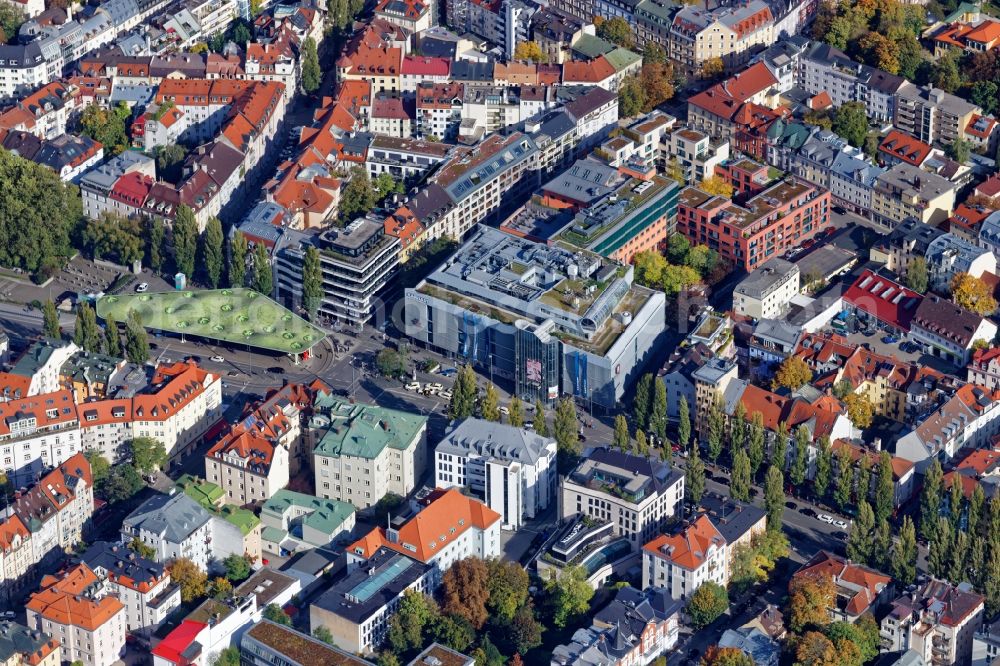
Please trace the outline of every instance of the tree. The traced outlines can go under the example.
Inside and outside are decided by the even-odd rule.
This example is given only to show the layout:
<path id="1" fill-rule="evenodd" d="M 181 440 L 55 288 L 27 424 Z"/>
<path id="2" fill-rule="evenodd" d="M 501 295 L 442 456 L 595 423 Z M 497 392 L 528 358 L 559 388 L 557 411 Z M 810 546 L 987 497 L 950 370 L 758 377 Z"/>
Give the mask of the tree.
<path id="1" fill-rule="evenodd" d="M 90 466 L 93 485 L 96 487 L 102 485 L 108 476 L 110 471 L 110 464 L 98 449 L 86 449 L 85 456 Z"/>
<path id="2" fill-rule="evenodd" d="M 472 626 L 464 619 L 456 616 L 444 614 L 435 614 L 432 607 L 429 625 L 429 631 L 434 639 L 452 649 L 465 652 L 472 645 L 476 637 L 476 633 Z"/>
<path id="3" fill-rule="evenodd" d="M 874 406 L 865 394 L 851 393 L 844 398 L 844 402 L 847 408 L 848 413 L 848 417 L 855 427 L 862 429 L 870 427 L 873 421 L 874 415 Z"/>
<path id="4" fill-rule="evenodd" d="M 216 577 L 209 585 L 211 591 L 210 593 L 213 598 L 220 601 L 231 598 L 234 590 L 233 585 L 228 579 L 221 577 Z"/>
<path id="5" fill-rule="evenodd" d="M 231 646 L 225 648 L 218 653 L 212 662 L 212 666 L 240 666 L 240 650 L 236 647 Z"/>
<path id="6" fill-rule="evenodd" d="M 893 544 L 891 554 L 891 571 L 894 578 L 905 586 L 912 584 L 916 578 L 917 555 L 917 548 L 915 528 L 912 519 L 908 516 L 904 516 L 897 541 Z"/>
<path id="7" fill-rule="evenodd" d="M 637 430 L 635 437 L 635 445 L 634 449 L 638 456 L 647 456 L 649 452 L 649 443 L 643 430 Z M 665 450 L 666 460 L 670 460 L 670 448 L 666 446 Z"/>
<path id="8" fill-rule="evenodd" d="M 131 264 L 141 259 L 143 255 L 142 223 L 137 219 L 126 218 L 109 212 L 104 212 L 96 219 L 89 219 L 84 222 L 80 230 L 80 247 L 94 259 L 107 258 L 122 264 Z"/>
<path id="9" fill-rule="evenodd" d="M 797 641 L 795 654 L 796 660 L 796 666 L 839 666 L 841 662 L 836 648 L 832 641 L 823 634 L 817 631 L 808 631 Z"/>
<path id="10" fill-rule="evenodd" d="M 875 521 L 874 514 L 870 505 L 866 500 L 860 500 L 858 506 L 858 510 L 856 518 L 852 525 L 846 547 L 848 557 L 854 561 L 866 564 L 871 562 L 873 555 L 872 550 L 873 544 L 872 539 L 875 529 Z"/>
<path id="11" fill-rule="evenodd" d="M 254 248 L 252 288 L 258 292 L 266 296 L 270 296 L 273 290 L 273 275 L 267 248 L 263 243 L 257 243 Z"/>
<path id="12" fill-rule="evenodd" d="M 880 524 L 891 516 L 894 504 L 895 492 L 891 455 L 886 451 L 881 451 L 879 458 L 876 481 L 876 488 L 874 498 L 874 513 L 876 522 Z"/>
<path id="13" fill-rule="evenodd" d="M 322 73 L 318 57 L 316 41 L 311 37 L 307 37 L 302 41 L 301 58 L 301 81 L 302 89 L 307 93 L 313 93 L 319 89 L 322 81 Z"/>
<path id="14" fill-rule="evenodd" d="M 733 552 L 730 581 L 733 588 L 741 592 L 745 591 L 755 584 L 767 581 L 776 564 L 777 560 L 789 554 L 789 541 L 780 530 L 768 529 L 764 533 L 753 536 L 749 544 L 738 544 Z"/>
<path id="15" fill-rule="evenodd" d="M 833 498 L 836 505 L 839 509 L 843 510 L 850 505 L 853 486 L 853 462 L 849 447 L 844 446 L 837 450 L 835 456 L 837 463 L 837 474 L 833 494 Z"/>
<path id="16" fill-rule="evenodd" d="M 570 620 L 588 611 L 590 601 L 595 592 L 588 582 L 586 571 L 580 565 L 572 565 L 563 569 L 558 576 L 552 573 L 545 583 L 545 588 L 548 594 L 553 611 L 553 624 L 559 628 L 564 628 Z"/>
<path id="17" fill-rule="evenodd" d="M 392 378 L 400 378 L 406 376 L 408 369 L 408 358 L 405 351 L 385 347 L 379 351 L 376 357 L 376 366 L 380 374 L 385 377 Z"/>
<path id="18" fill-rule="evenodd" d="M 729 446 L 731 453 L 746 446 L 747 429 L 746 409 L 742 402 L 738 402 L 735 407 L 730 423 L 730 431 Z"/>
<path id="19" fill-rule="evenodd" d="M 975 104 L 981 107 L 986 114 L 991 115 L 997 110 L 1000 97 L 1000 88 L 996 82 L 988 80 L 978 80 L 973 83 L 970 92 L 970 100 Z"/>
<path id="20" fill-rule="evenodd" d="M 119 102 L 115 107 L 106 109 L 101 107 L 96 102 L 88 105 L 83 111 L 80 117 L 79 124 L 80 133 L 102 143 L 106 155 L 117 155 L 128 148 L 128 142 L 127 123 L 131 115 L 131 111 L 125 102 Z"/>
<path id="21" fill-rule="evenodd" d="M 122 464 L 112 467 L 101 489 L 106 500 L 112 504 L 129 499 L 141 490 L 145 485 L 138 471 L 131 464 Z"/>
<path id="22" fill-rule="evenodd" d="M 580 449 L 579 436 L 578 432 L 579 428 L 575 406 L 570 398 L 562 398 L 557 406 L 553 424 L 553 435 L 560 452 L 574 456 L 579 455 Z"/>
<path id="23" fill-rule="evenodd" d="M 701 69 L 701 77 L 708 80 L 715 80 L 721 77 L 725 72 L 725 64 L 721 57 L 714 57 L 705 60 L 702 64 Z"/>
<path id="24" fill-rule="evenodd" d="M 48 338 L 61 339 L 61 330 L 59 322 L 59 316 L 54 303 L 51 299 L 45 301 L 42 308 L 43 320 L 43 335 Z"/>
<path id="25" fill-rule="evenodd" d="M 312 635 L 319 640 L 329 645 L 334 645 L 334 639 L 332 633 L 327 627 L 321 625 L 313 630 Z"/>
<path id="26" fill-rule="evenodd" d="M 922 294 L 927 291 L 929 278 L 926 259 L 918 256 L 913 258 L 908 264 L 905 279 L 906 286 L 915 291 Z"/>
<path id="27" fill-rule="evenodd" d="M 479 558 L 471 557 L 455 561 L 443 574 L 441 585 L 441 608 L 447 614 L 465 618 L 477 631 L 481 630 L 489 618 L 488 606 L 490 574 L 486 562 Z"/>
<path id="28" fill-rule="evenodd" d="M 229 240 L 228 245 L 229 249 L 228 256 L 228 279 L 230 287 L 240 288 L 245 286 L 246 274 L 246 267 L 248 251 L 248 245 L 245 236 L 239 231 L 234 231 Z"/>
<path id="29" fill-rule="evenodd" d="M 139 365 L 145 364 L 149 359 L 149 345 L 145 328 L 142 323 L 141 318 L 136 310 L 129 310 L 128 316 L 126 321 L 125 336 L 125 354 L 129 362 Z"/>
<path id="30" fill-rule="evenodd" d="M 940 511 L 943 473 L 939 462 L 935 457 L 925 472 L 920 499 L 920 535 L 929 542 L 933 537 L 937 528 Z"/>
<path id="31" fill-rule="evenodd" d="M 690 456 L 688 460 L 686 475 L 686 491 L 689 502 L 693 505 L 698 506 L 703 497 L 705 489 L 705 470 L 704 465 L 700 458 L 699 447 L 696 445 L 692 447 Z"/>
<path id="32" fill-rule="evenodd" d="M 690 242 L 683 234 L 675 233 L 668 237 L 667 254 L 667 260 L 673 264 L 685 264 L 691 247 Z"/>
<path id="33" fill-rule="evenodd" d="M 208 219 L 204 233 L 200 236 L 199 253 L 199 264 L 202 274 L 202 279 L 207 287 L 214 289 L 219 286 L 224 262 L 223 249 L 224 238 L 220 220 L 214 216 Z"/>
<path id="34" fill-rule="evenodd" d="M 750 465 L 749 458 L 744 448 L 737 448 L 733 456 L 733 465 L 730 480 L 730 494 L 733 499 L 745 502 L 749 502 L 751 498 L 750 477 Z"/>
<path id="35" fill-rule="evenodd" d="M 527 572 L 515 562 L 498 558 L 491 558 L 485 562 L 488 569 L 488 595 L 487 608 L 491 618 L 505 624 L 512 623 L 519 609 L 529 602 L 529 593 L 530 581 Z"/>
<path id="36" fill-rule="evenodd" d="M 765 478 L 764 495 L 764 507 L 767 514 L 767 529 L 779 532 L 782 528 L 782 520 L 785 500 L 783 472 L 773 465 L 768 470 Z"/>
<path id="37" fill-rule="evenodd" d="M 867 112 L 863 102 L 847 102 L 839 107 L 833 120 L 832 131 L 845 139 L 853 146 L 860 147 L 864 144 L 868 131 L 868 123 Z"/>
<path id="38" fill-rule="evenodd" d="M 596 32 L 598 36 L 621 47 L 628 49 L 632 48 L 634 44 L 631 27 L 625 19 L 620 17 L 614 17 L 604 21 L 597 27 Z"/>
<path id="39" fill-rule="evenodd" d="M 673 82 L 674 78 L 672 66 L 666 63 L 648 63 L 643 65 L 639 78 L 645 97 L 644 112 L 648 113 L 664 102 L 672 98 L 675 93 Z"/>
<path id="40" fill-rule="evenodd" d="M 659 64 L 666 63 L 667 59 L 666 53 L 663 47 L 659 44 L 652 40 L 647 40 L 643 47 L 642 53 L 643 63 Z"/>
<path id="41" fill-rule="evenodd" d="M 549 435 L 548 426 L 546 420 L 544 405 L 540 399 L 536 399 L 533 423 L 533 429 L 535 433 L 542 437 L 548 437 Z"/>
<path id="42" fill-rule="evenodd" d="M 703 180 L 698 188 L 708 194 L 725 198 L 732 198 L 734 191 L 733 186 L 722 177 L 713 175 Z"/>
<path id="43" fill-rule="evenodd" d="M 950 480 L 949 505 L 949 517 L 953 533 L 955 533 L 961 529 L 961 520 L 964 503 L 964 498 L 963 485 L 958 474 L 952 474 Z"/>
<path id="44" fill-rule="evenodd" d="M 156 559 L 156 550 L 152 547 L 142 542 L 138 537 L 134 537 L 128 544 L 128 548 L 134 552 L 140 557 L 151 560 Z"/>
<path id="45" fill-rule="evenodd" d="M 279 605 L 272 603 L 265 607 L 262 614 L 263 618 L 284 626 L 292 626 L 292 622 L 290 618 Z"/>
<path id="46" fill-rule="evenodd" d="M 664 440 L 666 436 L 667 416 L 667 398 L 666 387 L 661 377 L 657 377 L 654 381 L 654 394 L 647 426 L 650 432 L 654 433 L 660 440 Z"/>
<path id="47" fill-rule="evenodd" d="M 934 63 L 932 67 L 931 78 L 931 82 L 935 87 L 939 88 L 948 93 L 955 93 L 962 84 L 962 78 L 958 64 L 958 54 L 953 52 L 948 52 Z"/>
<path id="48" fill-rule="evenodd" d="M 519 428 L 523 427 L 525 419 L 524 409 L 523 404 L 517 395 L 513 395 L 510 401 L 508 409 L 508 423 L 512 426 Z"/>
<path id="49" fill-rule="evenodd" d="M 808 449 L 811 438 L 809 431 L 803 423 L 796 431 L 795 436 L 795 458 L 791 466 L 789 476 L 791 481 L 794 486 L 799 487 L 805 482 L 808 470 Z"/>
<path id="50" fill-rule="evenodd" d="M 424 632 L 434 620 L 437 610 L 431 599 L 411 588 L 404 591 L 397 612 L 390 620 L 387 635 L 388 645 L 398 654 L 404 653 L 412 649 L 421 648 L 424 643 Z"/>
<path id="51" fill-rule="evenodd" d="M 348 184 L 342 188 L 339 206 L 339 212 L 342 219 L 349 221 L 372 210 L 377 201 L 376 192 L 372 184 L 367 171 L 363 166 L 357 166 L 350 171 Z"/>
<path id="52" fill-rule="evenodd" d="M 959 137 L 946 146 L 946 153 L 950 158 L 963 165 L 967 163 L 970 157 L 971 149 L 971 144 L 966 140 Z"/>
<path id="53" fill-rule="evenodd" d="M 765 455 L 765 432 L 763 420 L 763 415 L 758 411 L 753 414 L 748 431 L 747 440 L 747 448 L 751 469 L 752 478 L 756 478 L 758 471 L 763 463 Z"/>
<path id="54" fill-rule="evenodd" d="M 507 636 L 514 647 L 519 653 L 525 653 L 542 644 L 542 626 L 536 618 L 530 601 L 518 609 L 511 623 L 507 628 Z M 515 662 L 511 660 L 512 666 Z"/>
<path id="55" fill-rule="evenodd" d="M 686 395 L 681 395 L 679 402 L 678 440 L 681 449 L 687 450 L 691 434 L 690 408 L 687 399 Z"/>
<path id="56" fill-rule="evenodd" d="M 170 564 L 169 568 L 172 581 L 180 585 L 182 601 L 186 603 L 193 601 L 205 596 L 207 591 L 207 574 L 188 558 L 177 558 Z"/>
<path id="57" fill-rule="evenodd" d="M 162 220 L 158 218 L 147 218 L 145 222 L 146 254 L 146 263 L 154 272 L 158 273 L 164 268 L 164 257 L 167 255 L 164 249 L 165 241 L 165 229 Z"/>
<path id="58" fill-rule="evenodd" d="M 225 569 L 227 579 L 233 582 L 241 582 L 249 577 L 251 570 L 251 562 L 243 555 L 232 554 L 223 560 L 223 565 Z"/>
<path id="59" fill-rule="evenodd" d="M 13 4 L 7 3 L 0 3 L 0 38 L 5 43 L 9 40 L 13 40 L 17 35 L 20 27 L 26 19 L 25 14 Z M 50 5 L 46 5 L 47 10 Z"/>
<path id="60" fill-rule="evenodd" d="M 76 317 L 74 337 L 74 343 L 86 352 L 95 353 L 100 352 L 101 346 L 101 336 L 97 325 L 95 312 L 88 302 L 83 302 L 78 307 Z"/>
<path id="61" fill-rule="evenodd" d="M 500 422 L 499 397 L 496 388 L 491 382 L 486 387 L 485 393 L 480 406 L 481 417 L 487 421 Z"/>
<path id="62" fill-rule="evenodd" d="M 403 192 L 403 187 L 389 172 L 381 172 L 375 179 L 374 184 L 377 199 L 380 201 L 389 195 Z"/>
<path id="63" fill-rule="evenodd" d="M 156 163 L 156 172 L 159 178 L 175 184 L 182 178 L 181 168 L 186 157 L 187 151 L 183 145 L 173 143 L 159 146 L 155 149 Z M 172 103 L 165 102 L 158 107 L 165 112 L 172 107 Z"/>
<path id="64" fill-rule="evenodd" d="M 770 459 L 772 464 L 776 465 L 783 470 L 787 467 L 787 450 L 789 435 L 788 424 L 784 421 L 780 421 L 773 440 Z"/>
<path id="65" fill-rule="evenodd" d="M 190 278 L 194 275 L 198 233 L 198 226 L 192 209 L 182 203 L 177 209 L 172 233 L 174 257 L 174 262 L 178 272 L 183 273 Z"/>
<path id="66" fill-rule="evenodd" d="M 696 629 L 700 629 L 712 623 L 726 611 L 729 605 L 729 597 L 725 588 L 711 581 L 706 581 L 699 586 L 691 596 L 686 609 L 692 624 Z"/>
<path id="67" fill-rule="evenodd" d="M 755 666 L 754 660 L 746 653 L 737 648 L 720 648 L 717 646 L 710 646 L 706 651 L 700 662 L 701 666 Z"/>
<path id="68" fill-rule="evenodd" d="M 811 381 L 813 376 L 811 369 L 801 357 L 792 355 L 783 361 L 776 373 L 772 383 L 774 388 L 781 387 L 794 390 Z"/>
<path id="69" fill-rule="evenodd" d="M 826 496 L 831 478 L 832 464 L 832 452 L 829 437 L 824 436 L 819 439 L 818 446 L 818 451 L 813 481 L 813 487 L 814 493 L 818 502 L 822 502 Z"/>
<path id="70" fill-rule="evenodd" d="M 932 576 L 946 579 L 952 557 L 953 534 L 950 522 L 944 518 L 940 518 L 936 529 L 929 542 L 928 555 L 928 569 Z"/>
<path id="71" fill-rule="evenodd" d="M 612 441 L 611 446 L 621 451 L 629 451 L 631 439 L 627 422 L 624 415 L 619 414 L 615 417 Z"/>
<path id="72" fill-rule="evenodd" d="M 637 382 L 635 394 L 633 401 L 633 414 L 637 429 L 642 430 L 646 429 L 648 422 L 653 391 L 653 382 L 654 378 L 652 373 L 645 373 Z"/>
<path id="73" fill-rule="evenodd" d="M 966 273 L 957 273 L 951 281 L 952 298 L 957 304 L 980 315 L 989 315 L 997 309 L 997 303 L 985 282 Z"/>
<path id="74" fill-rule="evenodd" d="M 132 458 L 132 463 L 140 473 L 149 473 L 162 468 L 166 464 L 168 457 L 164 445 L 160 440 L 149 437 L 138 437 L 131 440 L 130 445 L 130 450 Z"/>
<path id="75" fill-rule="evenodd" d="M 105 321 L 104 335 L 105 341 L 105 351 L 107 355 L 118 358 L 122 353 L 120 335 L 117 322 L 110 314 Z"/>
<path id="76" fill-rule="evenodd" d="M 787 618 L 789 628 L 794 633 L 800 633 L 806 628 L 812 626 L 825 627 L 830 621 L 828 610 L 834 606 L 836 595 L 836 589 L 831 577 L 807 574 L 792 578 L 789 588 L 789 597 Z"/>
<path id="77" fill-rule="evenodd" d="M 721 454 L 722 450 L 725 427 L 725 415 L 723 409 L 722 400 L 720 395 L 716 394 L 712 404 L 709 409 L 708 418 L 708 436 L 707 441 L 709 458 L 715 463 Z"/>
<path id="78" fill-rule="evenodd" d="M 477 387 L 475 374 L 470 365 L 466 365 L 459 369 L 449 403 L 448 411 L 450 419 L 459 420 L 467 418 L 473 414 L 477 395 Z"/>
<path id="79" fill-rule="evenodd" d="M 897 57 L 895 44 L 887 37 L 876 32 L 868 32 L 858 40 L 858 47 L 862 52 L 863 60 L 870 65 L 893 74 L 898 74 L 900 67 L 900 63 Z"/>
<path id="80" fill-rule="evenodd" d="M 546 55 L 537 42 L 533 41 L 528 41 L 524 42 L 519 42 L 515 50 L 514 57 L 515 60 L 525 60 L 537 63 L 545 63 L 548 59 Z"/>
<path id="81" fill-rule="evenodd" d="M 619 118 L 631 118 L 642 114 L 646 106 L 647 97 L 641 81 L 638 76 L 630 76 L 625 78 L 618 90 L 619 102 Z"/>
<path id="82" fill-rule="evenodd" d="M 303 300 L 303 306 L 310 320 L 315 320 L 324 295 L 323 286 L 323 279 L 319 251 L 314 245 L 308 245 L 303 260 L 303 282 L 302 286 Z"/>

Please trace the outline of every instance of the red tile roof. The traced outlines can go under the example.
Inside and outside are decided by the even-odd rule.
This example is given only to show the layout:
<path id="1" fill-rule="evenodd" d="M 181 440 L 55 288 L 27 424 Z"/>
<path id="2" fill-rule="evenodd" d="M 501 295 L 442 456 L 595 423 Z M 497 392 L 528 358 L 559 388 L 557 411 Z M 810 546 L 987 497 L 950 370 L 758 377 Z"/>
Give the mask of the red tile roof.
<path id="1" fill-rule="evenodd" d="M 572 82 L 576 83 L 581 82 L 595 84 L 599 83 L 611 77 L 616 73 L 615 69 L 605 57 L 602 55 L 590 61 L 570 61 L 563 64 L 563 83 Z"/>
<path id="2" fill-rule="evenodd" d="M 978 449 L 969 451 L 967 455 L 955 465 L 958 472 L 974 474 L 976 476 L 981 476 L 989 474 L 1000 469 L 1000 450 Z M 994 446 L 998 445 L 996 439 L 994 439 Z"/>
<path id="3" fill-rule="evenodd" d="M 892 129 L 879 146 L 879 151 L 915 166 L 920 166 L 931 152 L 931 146 L 906 133 Z"/>
<path id="4" fill-rule="evenodd" d="M 403 75 L 428 76 L 441 76 L 446 77 L 449 75 L 451 62 L 448 58 L 438 57 L 412 56 L 404 56 L 402 64 L 401 71 Z"/>
<path id="5" fill-rule="evenodd" d="M 725 539 L 706 515 L 701 515 L 696 521 L 678 533 L 671 535 L 661 535 L 644 545 L 643 549 L 661 558 L 668 559 L 673 563 L 689 571 L 695 571 L 706 562 L 710 547 L 723 548 L 726 544 Z"/>
<path id="6" fill-rule="evenodd" d="M 853 563 L 837 555 L 821 550 L 807 563 L 793 575 L 793 580 L 805 576 L 812 576 L 832 579 L 838 589 L 838 594 L 848 597 L 844 610 L 850 616 L 859 616 L 868 610 L 882 592 L 892 582 L 891 578 L 868 567 Z"/>
<path id="7" fill-rule="evenodd" d="M 95 600 L 83 595 L 87 589 L 99 582 L 98 576 L 85 564 L 79 564 L 60 578 L 48 575 L 42 581 L 40 591 L 32 594 L 26 607 L 54 624 L 80 627 L 87 631 L 93 631 L 102 626 L 124 610 L 124 606 L 116 597 L 108 596 Z"/>

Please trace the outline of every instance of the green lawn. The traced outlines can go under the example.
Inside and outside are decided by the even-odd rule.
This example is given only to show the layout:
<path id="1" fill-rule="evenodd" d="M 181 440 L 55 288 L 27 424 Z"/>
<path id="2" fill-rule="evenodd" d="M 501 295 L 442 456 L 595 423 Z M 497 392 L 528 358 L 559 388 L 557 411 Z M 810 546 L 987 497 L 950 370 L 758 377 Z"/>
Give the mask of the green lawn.
<path id="1" fill-rule="evenodd" d="M 284 353 L 297 353 L 307 350 L 326 336 L 324 332 L 270 299 L 250 289 L 224 289 L 199 291 L 176 291 L 104 297 L 97 302 L 97 315 L 105 320 L 110 316 L 120 323 L 125 322 L 130 310 L 136 310 L 147 328 L 170 332 L 194 335 L 224 342 L 237 343 Z"/>

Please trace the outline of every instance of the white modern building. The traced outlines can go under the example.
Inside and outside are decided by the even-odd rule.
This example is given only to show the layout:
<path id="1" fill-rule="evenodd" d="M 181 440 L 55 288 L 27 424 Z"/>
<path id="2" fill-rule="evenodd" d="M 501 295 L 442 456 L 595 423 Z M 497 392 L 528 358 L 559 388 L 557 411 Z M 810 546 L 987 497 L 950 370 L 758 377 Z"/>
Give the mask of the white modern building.
<path id="1" fill-rule="evenodd" d="M 467 418 L 454 427 L 438 445 L 434 455 L 434 482 L 438 488 L 470 488 L 487 506 L 501 514 L 504 529 L 518 530 L 524 521 L 540 515 L 556 498 L 557 474 L 556 466 L 557 446 L 554 439 L 540 436 L 532 431 L 475 418 Z"/>
<path id="2" fill-rule="evenodd" d="M 799 294 L 800 278 L 798 266 L 781 258 L 776 257 L 766 262 L 753 271 L 737 285 L 734 291 L 734 307 L 736 314 L 756 319 L 777 318 L 786 312 L 793 298 Z"/>

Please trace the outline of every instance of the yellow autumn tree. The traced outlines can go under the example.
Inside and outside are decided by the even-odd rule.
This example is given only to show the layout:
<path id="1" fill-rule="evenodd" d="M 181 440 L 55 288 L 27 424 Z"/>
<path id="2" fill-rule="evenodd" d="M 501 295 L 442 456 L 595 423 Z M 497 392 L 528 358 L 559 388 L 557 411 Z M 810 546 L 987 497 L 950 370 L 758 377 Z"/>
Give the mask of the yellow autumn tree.
<path id="1" fill-rule="evenodd" d="M 705 192 L 710 194 L 727 198 L 731 198 L 734 192 L 733 186 L 724 179 L 718 176 L 711 176 L 703 180 L 699 188 Z"/>
<path id="2" fill-rule="evenodd" d="M 701 71 L 702 77 L 710 80 L 715 79 L 721 76 L 725 73 L 725 64 L 723 60 L 718 57 L 706 59 L 702 64 Z"/>
<path id="3" fill-rule="evenodd" d="M 539 63 L 546 63 L 547 57 L 537 42 L 533 41 L 526 41 L 518 44 L 515 50 L 514 57 L 515 60 L 527 60 Z"/>
<path id="4" fill-rule="evenodd" d="M 981 315 L 987 315 L 992 313 L 997 309 L 998 305 L 988 285 L 980 279 L 966 273 L 957 273 L 951 281 L 951 291 L 953 300 L 959 305 L 971 311 Z"/>

